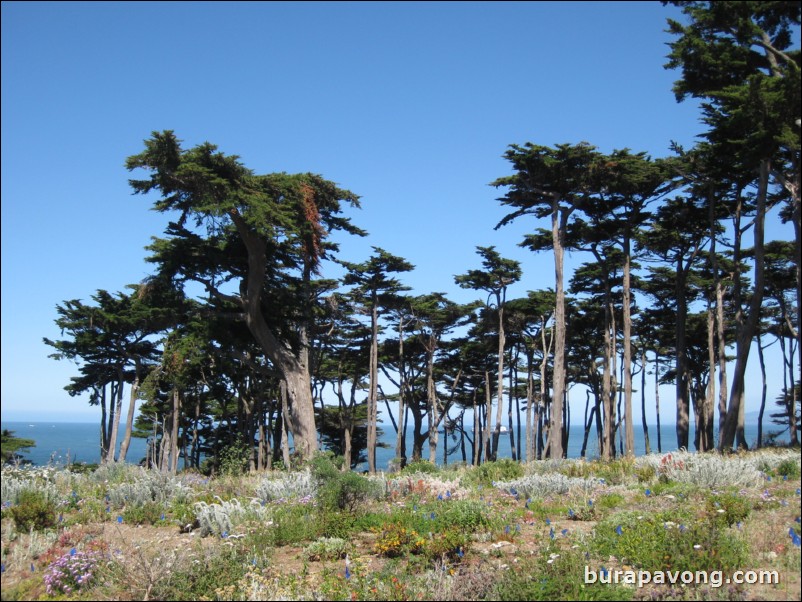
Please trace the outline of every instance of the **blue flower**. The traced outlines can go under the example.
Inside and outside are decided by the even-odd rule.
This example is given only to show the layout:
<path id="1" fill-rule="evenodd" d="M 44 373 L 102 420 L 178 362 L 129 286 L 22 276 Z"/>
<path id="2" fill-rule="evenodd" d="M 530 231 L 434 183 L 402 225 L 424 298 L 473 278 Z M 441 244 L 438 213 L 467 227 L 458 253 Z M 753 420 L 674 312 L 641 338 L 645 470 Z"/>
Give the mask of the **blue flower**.
<path id="1" fill-rule="evenodd" d="M 616 527 L 615 531 L 619 536 L 622 535 L 623 531 L 622 526 L 620 525 Z"/>
<path id="2" fill-rule="evenodd" d="M 447 490 L 446 493 L 446 498 L 450 498 L 451 496 L 450 490 Z"/>
<path id="3" fill-rule="evenodd" d="M 227 531 L 223 531 L 221 534 L 221 538 L 227 538 L 229 534 L 228 533 Z"/>
<path id="4" fill-rule="evenodd" d="M 76 556 L 75 555 L 77 551 L 75 547 L 74 547 L 72 548 L 71 548 L 69 553 L 71 557 L 72 556 Z"/>
<path id="5" fill-rule="evenodd" d="M 464 552 L 462 547 L 458 547 L 456 552 L 457 556 L 461 558 L 464 557 Z"/>
<path id="6" fill-rule="evenodd" d="M 554 539 L 555 537 L 555 533 L 553 528 L 550 528 L 550 532 L 549 535 L 551 539 Z"/>
<path id="7" fill-rule="evenodd" d="M 608 572 L 606 568 L 605 567 L 601 567 L 601 572 L 605 579 L 608 575 Z"/>
<path id="8" fill-rule="evenodd" d="M 587 503 L 589 507 L 593 507 L 593 500 L 589 499 Z"/>
<path id="9" fill-rule="evenodd" d="M 573 518 L 575 514 L 573 510 L 569 508 L 568 511 L 568 516 L 571 518 Z"/>
<path id="10" fill-rule="evenodd" d="M 33 562 L 31 562 L 30 567 L 30 572 L 35 572 L 35 566 Z"/>
<path id="11" fill-rule="evenodd" d="M 518 494 L 517 490 L 513 487 L 512 486 L 509 490 L 512 495 L 517 496 Z"/>
<path id="12" fill-rule="evenodd" d="M 439 501 L 443 501 L 443 499 L 444 499 L 442 494 L 439 494 L 437 498 Z"/>
<path id="13" fill-rule="evenodd" d="M 651 490 L 647 488 L 644 492 L 647 497 L 651 496 Z"/>
<path id="14" fill-rule="evenodd" d="M 802 521 L 802 517 L 798 516 L 797 518 L 796 516 L 795 522 L 797 523 L 801 523 Z"/>
<path id="15" fill-rule="evenodd" d="M 680 532 L 683 533 L 687 530 L 687 527 L 684 525 L 680 525 L 679 528 Z"/>
<path id="16" fill-rule="evenodd" d="M 345 579 L 350 579 L 351 575 L 349 567 L 346 564 L 345 571 Z"/>
<path id="17" fill-rule="evenodd" d="M 2 563 L 1 565 L 0 563 L 0 573 L 4 573 L 6 569 L 5 564 L 6 563 Z"/>
<path id="18" fill-rule="evenodd" d="M 505 534 L 509 534 L 510 532 L 510 527 L 511 526 L 507 525 L 505 527 Z"/>
<path id="19" fill-rule="evenodd" d="M 561 533 L 563 536 L 567 536 L 568 530 L 569 529 L 562 529 Z"/>
<path id="20" fill-rule="evenodd" d="M 800 547 L 802 543 L 802 542 L 799 535 L 797 535 L 793 528 L 789 528 L 789 535 L 792 541 L 792 542 L 795 546 Z"/>
<path id="21" fill-rule="evenodd" d="M 431 520 L 435 520 L 435 516 L 436 516 L 434 512 L 431 512 L 430 514 L 430 518 Z"/>
<path id="22" fill-rule="evenodd" d="M 550 519 L 548 518 L 546 518 L 545 521 L 546 525 L 550 525 L 551 523 Z"/>
<path id="23" fill-rule="evenodd" d="M 120 514 L 117 518 L 117 522 L 120 524 L 124 523 L 123 522 L 123 518 Z"/>

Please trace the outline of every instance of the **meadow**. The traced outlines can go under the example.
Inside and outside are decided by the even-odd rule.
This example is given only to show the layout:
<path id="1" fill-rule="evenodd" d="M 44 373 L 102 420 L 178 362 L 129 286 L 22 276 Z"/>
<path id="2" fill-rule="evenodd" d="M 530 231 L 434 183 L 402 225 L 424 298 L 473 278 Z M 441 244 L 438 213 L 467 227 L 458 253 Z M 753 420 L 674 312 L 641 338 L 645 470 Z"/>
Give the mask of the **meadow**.
<path id="1" fill-rule="evenodd" d="M 242 474 L 239 466 L 227 465 L 225 474 L 210 478 L 191 472 L 168 475 L 134 466 L 2 468 L 2 600 L 800 600 L 800 450 L 770 449 L 727 456 L 679 452 L 603 462 L 551 460 L 522 464 L 504 460 L 473 467 L 413 463 L 399 472 L 370 476 L 341 471 L 337 458 L 323 453 L 306 465 L 256 474 Z M 650 583 L 631 583 L 631 575 L 648 575 Z M 761 578 L 773 583 L 739 583 Z"/>

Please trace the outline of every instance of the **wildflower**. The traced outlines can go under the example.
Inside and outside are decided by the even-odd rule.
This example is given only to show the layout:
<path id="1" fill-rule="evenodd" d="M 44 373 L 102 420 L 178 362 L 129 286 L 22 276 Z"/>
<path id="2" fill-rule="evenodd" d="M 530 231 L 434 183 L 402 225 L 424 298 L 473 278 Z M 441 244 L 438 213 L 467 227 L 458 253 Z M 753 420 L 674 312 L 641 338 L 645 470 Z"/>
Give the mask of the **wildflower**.
<path id="1" fill-rule="evenodd" d="M 681 524 L 679 527 L 680 532 L 684 533 L 687 529 L 687 527 L 686 526 Z"/>
<path id="2" fill-rule="evenodd" d="M 75 556 L 76 552 L 76 548 L 74 547 L 72 548 L 71 548 L 69 553 L 71 557 L 72 556 Z"/>
<path id="3" fill-rule="evenodd" d="M 555 538 L 554 528 L 550 528 L 550 532 L 549 535 L 552 540 Z"/>
<path id="4" fill-rule="evenodd" d="M 118 515 L 117 520 L 118 524 L 122 524 L 123 522 L 123 517 L 120 515 Z"/>
<path id="5" fill-rule="evenodd" d="M 589 507 L 593 507 L 593 500 L 591 499 L 589 499 L 587 503 Z"/>
<path id="6" fill-rule="evenodd" d="M 799 535 L 795 532 L 793 528 L 789 528 L 789 535 L 792 541 L 792 542 L 795 546 L 800 547 L 802 543 L 802 540 L 801 540 Z"/>
<path id="7" fill-rule="evenodd" d="M 694 544 L 693 548 L 696 550 L 702 549 L 700 548 L 703 547 L 699 544 Z"/>
<path id="8" fill-rule="evenodd" d="M 564 537 L 567 536 L 568 530 L 569 529 L 562 529 L 561 533 Z"/>
<path id="9" fill-rule="evenodd" d="M 646 497 L 650 497 L 651 495 L 651 490 L 647 488 L 644 493 Z"/>
<path id="10" fill-rule="evenodd" d="M 450 490 L 447 490 L 446 493 L 446 498 L 450 498 L 451 496 Z"/>
<path id="11" fill-rule="evenodd" d="M 511 487 L 510 490 L 509 489 L 511 495 L 517 496 L 518 494 L 517 490 L 513 487 Z"/>
<path id="12" fill-rule="evenodd" d="M 550 519 L 546 518 L 545 521 L 546 525 L 550 525 L 551 523 Z"/>
<path id="13" fill-rule="evenodd" d="M 568 514 L 569 518 L 573 518 L 575 515 L 574 511 L 573 510 L 569 508 L 568 510 Z"/>
<path id="14" fill-rule="evenodd" d="M 620 525 L 616 527 L 615 531 L 619 536 L 622 535 L 623 531 L 622 526 Z"/>

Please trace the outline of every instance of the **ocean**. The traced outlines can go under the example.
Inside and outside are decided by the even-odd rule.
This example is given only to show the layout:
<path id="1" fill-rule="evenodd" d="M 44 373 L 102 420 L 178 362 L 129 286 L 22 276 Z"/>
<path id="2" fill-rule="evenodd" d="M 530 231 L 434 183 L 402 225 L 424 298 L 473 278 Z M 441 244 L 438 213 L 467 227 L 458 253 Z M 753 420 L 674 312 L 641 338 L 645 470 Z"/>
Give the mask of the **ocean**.
<path id="1" fill-rule="evenodd" d="M 22 455 L 36 465 L 64 464 L 68 457 L 72 462 L 98 463 L 100 458 L 99 445 L 99 423 L 31 422 L 10 422 L 2 422 L 2 429 L 12 430 L 17 437 L 33 439 L 37 444 Z M 386 445 L 377 449 L 377 468 L 384 471 L 394 457 L 395 433 L 391 426 L 384 424 L 380 442 Z M 574 425 L 570 430 L 567 454 L 568 458 L 578 458 L 581 452 L 583 429 Z M 676 450 L 676 436 L 674 424 L 661 426 L 662 453 Z M 146 455 L 146 440 L 133 438 L 129 448 L 127 462 L 139 463 Z M 502 433 L 499 444 L 499 458 L 511 458 L 509 433 Z M 641 455 L 646 452 L 642 427 L 635 428 L 635 440 L 636 454 Z M 757 425 L 749 423 L 746 429 L 747 440 L 751 447 L 757 439 Z M 596 454 L 597 446 L 595 432 L 589 437 L 587 457 L 592 459 Z M 437 462 L 442 463 L 443 443 L 446 438 L 451 447 L 456 442 L 440 433 Z M 652 453 L 657 451 L 656 425 L 648 427 Z M 449 464 L 462 461 L 461 452 L 457 451 L 449 457 Z M 472 455 L 470 444 L 466 440 L 466 452 L 470 463 Z M 776 427 L 767 422 L 764 426 L 764 433 Z M 424 458 L 429 459 L 428 442 L 424 447 Z M 364 470 L 368 467 L 364 464 L 359 466 L 357 470 Z M 407 449 L 411 451 L 411 437 Z M 521 436 L 525 441 L 525 432 Z M 691 447 L 693 434 L 691 430 Z"/>

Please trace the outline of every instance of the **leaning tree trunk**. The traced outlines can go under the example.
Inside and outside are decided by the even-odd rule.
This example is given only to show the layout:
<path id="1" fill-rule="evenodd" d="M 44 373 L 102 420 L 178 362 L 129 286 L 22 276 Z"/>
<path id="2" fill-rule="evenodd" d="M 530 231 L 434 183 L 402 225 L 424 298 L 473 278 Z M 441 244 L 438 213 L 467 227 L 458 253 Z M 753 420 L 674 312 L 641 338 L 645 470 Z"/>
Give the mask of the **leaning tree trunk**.
<path id="1" fill-rule="evenodd" d="M 137 368 L 137 374 L 131 388 L 128 412 L 127 414 L 124 437 L 121 444 L 119 458 L 119 462 L 125 462 L 132 435 L 134 417 L 135 413 L 135 408 L 139 390 L 139 378 L 138 374 L 139 370 Z"/>
<path id="2" fill-rule="evenodd" d="M 749 309 L 749 314 L 738 335 L 736 361 L 725 426 L 719 447 L 720 451 L 730 450 L 736 442 L 739 448 L 748 448 L 744 431 L 744 411 L 745 373 L 752 341 L 757 331 L 763 299 L 764 277 L 764 233 L 768 179 L 770 168 L 770 160 L 761 160 L 758 192 L 756 196 L 756 212 L 754 224 L 754 289 Z"/>

